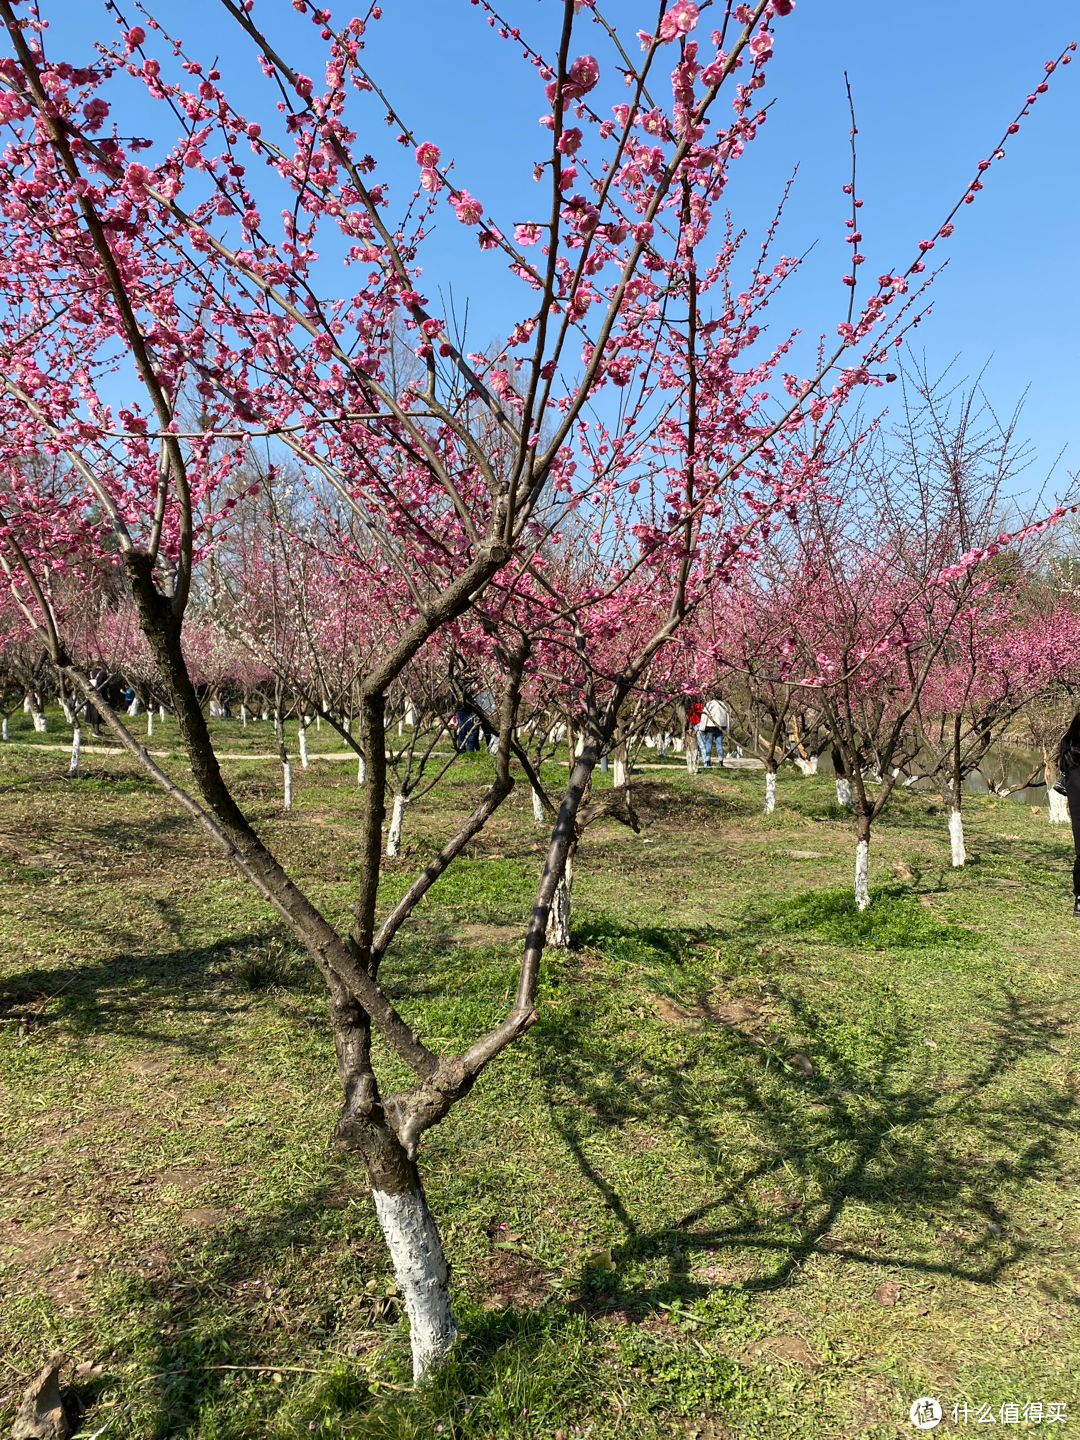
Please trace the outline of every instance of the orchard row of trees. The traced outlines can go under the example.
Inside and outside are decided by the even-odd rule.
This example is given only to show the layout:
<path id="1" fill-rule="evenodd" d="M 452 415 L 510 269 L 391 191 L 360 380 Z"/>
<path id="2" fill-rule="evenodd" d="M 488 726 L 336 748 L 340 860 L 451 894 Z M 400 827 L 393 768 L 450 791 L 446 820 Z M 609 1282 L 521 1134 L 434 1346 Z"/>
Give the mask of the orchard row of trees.
<path id="1" fill-rule="evenodd" d="M 1013 440 L 916 379 L 902 425 L 876 421 L 867 398 L 897 378 L 897 349 L 927 310 L 928 265 L 1069 52 L 1051 61 L 1000 138 L 903 264 L 866 281 L 855 163 L 843 187 L 847 251 L 835 332 L 805 355 L 796 334 L 770 335 L 764 311 L 797 276 L 799 260 L 777 253 L 776 225 L 751 257 L 721 208 L 726 186 L 768 117 L 764 88 L 793 0 L 711 5 L 659 0 L 628 44 L 588 0 L 529 8 L 534 39 L 485 0 L 460 9 L 521 60 L 542 124 L 532 214 L 507 216 L 472 191 L 435 142 L 415 132 L 366 64 L 379 5 L 343 23 L 307 0 L 257 13 L 253 0 L 219 0 L 212 49 L 237 64 L 245 46 L 268 87 L 255 115 L 240 107 L 240 90 L 156 16 L 117 24 L 87 55 L 58 55 L 39 5 L 0 0 L 9 49 L 0 64 L 0 564 L 7 579 L 5 665 L 39 709 L 54 683 L 71 713 L 88 707 L 276 912 L 324 975 L 343 1100 L 336 1138 L 363 1161 L 410 1319 L 416 1375 L 444 1356 L 456 1336 L 442 1246 L 418 1173 L 421 1139 L 534 1024 L 546 934 L 564 918 L 575 847 L 600 813 L 635 823 L 626 777 L 639 738 L 671 726 L 688 693 L 746 695 L 770 778 L 792 732 L 807 755 L 831 745 L 856 812 L 858 903 L 866 903 L 870 829 L 895 784 L 930 757 L 958 807 L 964 770 L 1021 706 L 1064 682 L 1072 613 L 1030 553 L 1060 505 L 1032 523 L 1006 515 Z M 402 922 L 509 796 L 520 773 L 551 824 L 511 1006 L 456 1052 L 433 1048 L 383 982 Z M 330 725 L 363 761 L 350 923 L 339 929 L 287 871 L 231 789 L 206 722 L 210 702 Z M 439 776 L 443 710 L 451 700 L 482 712 L 495 774 L 476 808 L 385 917 L 377 907 L 388 797 L 399 834 L 406 801 Z M 436 300 L 442 232 L 460 224 L 519 297 L 495 345 L 479 353 Z M 161 766 L 100 670 L 176 717 L 190 770 L 188 789 Z M 414 1078 L 384 1094 L 374 1036 Z M 571 742 L 567 770 L 542 765 L 563 725 Z M 604 754 L 613 756 L 612 788 L 591 787 Z M 480 86 L 470 102 L 484 125 L 492 103 Z M 289 60 L 316 55 L 314 76 Z"/>

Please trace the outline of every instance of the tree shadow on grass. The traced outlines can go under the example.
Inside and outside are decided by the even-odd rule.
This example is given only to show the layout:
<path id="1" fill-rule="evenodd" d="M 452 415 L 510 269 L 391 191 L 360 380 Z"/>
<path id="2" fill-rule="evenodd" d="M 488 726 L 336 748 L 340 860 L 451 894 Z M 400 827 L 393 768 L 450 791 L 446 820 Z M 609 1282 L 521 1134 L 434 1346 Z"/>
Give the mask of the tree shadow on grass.
<path id="1" fill-rule="evenodd" d="M 541 1022 L 546 1032 L 533 1052 L 553 1123 L 586 1182 L 598 1192 L 624 1234 L 613 1256 L 629 1277 L 645 1261 L 666 1260 L 667 1281 L 629 1287 L 616 1276 L 585 1277 L 586 1287 L 609 1302 L 655 1305 L 679 1296 L 706 1295 L 714 1286 L 701 1272 L 703 1258 L 715 1254 L 716 1270 L 735 1264 L 743 1290 L 781 1288 L 812 1256 L 829 1255 L 852 1264 L 992 1285 L 1034 1247 L 1008 1223 L 1027 1185 L 1059 1173 L 1062 1145 L 1079 1129 L 1075 1089 L 1018 1072 L 1035 1058 L 1052 1054 L 1062 1022 L 1044 1002 L 1025 999 L 1003 987 L 991 1012 L 980 1015 L 967 1065 L 946 1073 L 937 1066 L 921 1032 L 892 1013 L 871 1046 L 853 1050 L 837 1037 L 837 1023 L 799 994 L 785 995 L 792 1029 L 814 1060 L 810 1076 L 781 1041 L 711 1018 L 701 995 L 685 999 L 683 1033 L 670 1029 L 672 1059 L 659 1058 L 662 1045 L 626 1048 L 626 1035 L 613 1045 L 603 1017 L 579 1016 L 570 1029 Z M 667 1133 L 691 1154 L 698 1177 L 727 1172 L 731 1179 L 704 1203 L 684 1211 L 672 1197 L 670 1221 L 648 1229 L 639 1225 L 629 1186 L 609 1159 L 611 1134 L 626 1134 L 629 1150 L 643 1132 Z M 642 944 L 644 935 L 634 931 L 625 941 Z"/>
<path id="2" fill-rule="evenodd" d="M 306 991 L 316 989 L 317 977 L 308 959 L 291 948 L 278 929 L 268 926 L 211 945 L 114 955 L 84 963 L 29 967 L 0 976 L 0 1020 L 17 1023 L 22 1034 L 32 1034 L 46 1026 L 59 1024 L 78 1037 L 111 1032 L 151 1044 L 180 1045 L 196 1053 L 215 1050 L 219 1042 L 212 1028 L 197 1034 L 193 1025 L 178 1024 L 165 1029 L 158 1017 L 167 1007 L 172 1017 L 218 1011 L 247 992 L 274 987 Z"/>

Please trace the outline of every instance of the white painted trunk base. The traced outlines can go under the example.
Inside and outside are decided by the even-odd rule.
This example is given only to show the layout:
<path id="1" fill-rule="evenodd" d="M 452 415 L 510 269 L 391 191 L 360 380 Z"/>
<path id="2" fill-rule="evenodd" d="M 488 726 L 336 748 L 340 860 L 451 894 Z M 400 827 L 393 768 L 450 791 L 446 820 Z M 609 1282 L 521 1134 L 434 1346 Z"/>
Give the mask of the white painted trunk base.
<path id="1" fill-rule="evenodd" d="M 138 698 L 135 698 L 129 706 L 126 713 L 127 713 L 129 717 L 136 717 L 140 713 L 141 707 L 141 703 Z"/>
<path id="2" fill-rule="evenodd" d="M 612 783 L 614 788 L 620 788 L 625 787 L 627 780 L 627 771 L 625 762 L 617 756 L 614 760 L 612 774 Z"/>
<path id="3" fill-rule="evenodd" d="M 531 792 L 532 798 L 532 806 L 534 821 L 539 824 L 544 823 L 545 813 L 540 794 L 533 788 Z"/>
<path id="4" fill-rule="evenodd" d="M 10 739 L 9 722 L 6 716 L 2 720 L 2 732 L 0 732 L 0 737 L 5 742 Z"/>
<path id="5" fill-rule="evenodd" d="M 76 724 L 73 730 L 72 744 L 69 771 L 70 776 L 78 776 L 80 763 L 82 731 L 80 726 Z"/>
<path id="6" fill-rule="evenodd" d="M 48 720 L 46 715 L 41 712 L 33 712 L 33 723 L 34 731 L 38 733 L 44 733 L 48 731 Z"/>
<path id="7" fill-rule="evenodd" d="M 700 752 L 695 741 L 691 738 L 685 745 L 685 759 L 688 772 L 691 776 L 695 776 L 698 772 L 700 764 Z"/>
<path id="8" fill-rule="evenodd" d="M 776 807 L 776 784 L 777 778 L 775 773 L 767 773 L 766 778 L 765 797 L 763 811 L 764 814 L 770 814 L 774 812 Z"/>
<path id="9" fill-rule="evenodd" d="M 855 873 L 855 896 L 856 906 L 859 911 L 865 910 L 870 904 L 868 885 L 868 875 L 869 843 L 865 841 L 858 841 L 856 848 Z"/>
<path id="10" fill-rule="evenodd" d="M 444 1358 L 456 1340 L 458 1331 L 451 1307 L 449 1291 L 449 1271 L 436 1225 L 422 1193 L 391 1195 L 373 1189 L 372 1194 L 377 1214 L 392 1261 L 396 1280 L 409 1319 L 414 1381 L 419 1381 L 427 1370 Z"/>
<path id="11" fill-rule="evenodd" d="M 852 794 L 850 782 L 846 777 L 840 777 L 836 779 L 836 796 L 838 805 L 848 808 L 853 808 Z"/>
<path id="12" fill-rule="evenodd" d="M 23 708 L 24 713 L 29 714 L 32 712 L 32 707 L 29 695 L 24 695 Z"/>
<path id="13" fill-rule="evenodd" d="M 73 724 L 75 719 L 75 713 L 65 698 L 61 697 L 60 702 L 67 724 Z"/>
<path id="14" fill-rule="evenodd" d="M 1070 819 L 1068 798 L 1051 788 L 1048 793 L 1048 814 L 1049 822 L 1053 824 L 1068 824 Z"/>
<path id="15" fill-rule="evenodd" d="M 951 857 L 951 863 L 954 868 L 960 868 L 966 865 L 966 852 L 964 839 L 962 811 L 956 809 L 950 809 L 948 816 L 948 826 L 950 839 Z"/>
<path id="16" fill-rule="evenodd" d="M 818 756 L 813 756 L 807 759 L 797 755 L 794 763 L 804 777 L 809 777 L 816 776 L 818 769 Z"/>
<path id="17" fill-rule="evenodd" d="M 293 797 L 292 786 L 292 768 L 290 762 L 285 761 L 283 765 L 284 791 L 284 810 L 291 810 Z"/>
<path id="18" fill-rule="evenodd" d="M 247 713 L 245 705 L 241 703 L 240 714 L 242 728 L 247 728 Z"/>
<path id="19" fill-rule="evenodd" d="M 307 725 L 305 716 L 305 723 L 301 724 L 299 731 L 299 746 L 302 768 L 307 769 L 308 767 Z"/>
<path id="20" fill-rule="evenodd" d="M 152 708 L 147 709 L 147 736 L 152 738 L 154 731 L 154 713 Z"/>
<path id="21" fill-rule="evenodd" d="M 571 944 L 571 926 L 573 866 L 572 861 L 567 864 L 564 875 L 559 882 L 554 895 L 549 913 L 546 935 L 546 941 L 549 946 L 562 949 L 569 949 Z"/>
<path id="22" fill-rule="evenodd" d="M 158 714 L 160 723 L 164 723 L 166 716 L 165 708 L 164 705 L 160 705 Z"/>
<path id="23" fill-rule="evenodd" d="M 358 755 L 357 776 L 357 785 L 360 786 L 366 782 L 366 762 L 363 755 Z"/>
<path id="24" fill-rule="evenodd" d="M 400 854 L 403 822 L 406 800 L 405 796 L 399 794 L 394 797 L 391 820 L 387 841 L 387 858 L 398 858 Z"/>

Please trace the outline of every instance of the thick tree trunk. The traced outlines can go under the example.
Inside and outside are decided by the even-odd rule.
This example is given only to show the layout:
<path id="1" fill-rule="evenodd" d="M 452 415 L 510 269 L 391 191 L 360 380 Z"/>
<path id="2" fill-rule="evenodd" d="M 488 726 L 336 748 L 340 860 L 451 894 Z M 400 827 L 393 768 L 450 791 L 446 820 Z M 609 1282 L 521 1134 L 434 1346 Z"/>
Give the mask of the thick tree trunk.
<path id="1" fill-rule="evenodd" d="M 386 854 L 388 858 L 393 859 L 400 857 L 404 812 L 407 801 L 405 796 L 400 793 L 394 796 L 391 820 L 387 838 Z"/>
<path id="2" fill-rule="evenodd" d="M 841 776 L 836 778 L 836 794 L 837 804 L 845 808 L 852 809 L 853 805 L 852 793 L 850 781 L 845 777 Z"/>
<path id="3" fill-rule="evenodd" d="M 40 702 L 35 696 L 30 696 L 30 706 L 33 722 L 33 728 L 36 733 L 46 733 L 48 729 L 48 721 Z"/>
<path id="4" fill-rule="evenodd" d="M 869 855 L 871 836 L 871 816 L 863 808 L 864 798 L 860 792 L 860 811 L 856 815 L 856 843 L 854 890 L 856 909 L 861 912 L 868 908 L 870 903 L 869 888 Z"/>
<path id="5" fill-rule="evenodd" d="M 1069 806 L 1067 797 L 1056 791 L 1051 787 L 1048 792 L 1048 817 L 1051 824 L 1068 824 L 1070 820 Z"/>
<path id="6" fill-rule="evenodd" d="M 571 947 L 571 926 L 573 863 L 573 852 L 568 854 L 563 874 L 558 883 L 552 900 L 547 923 L 546 942 L 548 946 L 566 950 Z"/>
<path id="7" fill-rule="evenodd" d="M 795 757 L 795 764 L 804 777 L 810 778 L 817 775 L 818 769 L 818 756 L 812 756 L 808 758 Z"/>
<path id="8" fill-rule="evenodd" d="M 685 759 L 688 772 L 691 776 L 697 776 L 700 764 L 700 752 L 694 732 L 688 731 L 684 739 L 685 749 Z"/>
<path id="9" fill-rule="evenodd" d="M 534 821 L 538 824 L 543 824 L 545 817 L 545 812 L 541 797 L 537 790 L 532 789 L 531 793 L 532 797 L 532 806 Z"/>
<path id="10" fill-rule="evenodd" d="M 864 911 L 870 904 L 868 875 L 869 869 L 869 839 L 858 839 L 856 847 L 854 891 L 856 907 L 859 911 Z"/>
<path id="11" fill-rule="evenodd" d="M 452 1311 L 449 1290 L 449 1268 L 444 1256 L 440 1236 L 422 1190 L 391 1195 L 373 1187 L 372 1195 L 378 1217 L 391 1258 L 398 1287 L 409 1319 L 414 1381 L 419 1381 L 428 1370 L 444 1358 L 456 1340 L 458 1331 Z"/>
<path id="12" fill-rule="evenodd" d="M 776 807 L 776 787 L 777 777 L 775 772 L 766 772 L 765 797 L 763 811 L 766 815 L 774 812 Z"/>
<path id="13" fill-rule="evenodd" d="M 951 853 L 951 861 L 953 868 L 960 868 L 966 865 L 966 852 L 964 838 L 962 811 L 959 806 L 951 804 L 948 813 L 948 824 Z"/>

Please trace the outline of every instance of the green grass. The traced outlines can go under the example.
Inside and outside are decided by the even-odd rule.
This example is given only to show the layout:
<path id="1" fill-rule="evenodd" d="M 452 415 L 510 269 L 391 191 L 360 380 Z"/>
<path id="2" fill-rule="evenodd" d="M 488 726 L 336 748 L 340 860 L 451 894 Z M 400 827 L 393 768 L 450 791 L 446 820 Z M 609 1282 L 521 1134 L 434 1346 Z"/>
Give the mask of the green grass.
<path id="1" fill-rule="evenodd" d="M 0 1369 L 0 1427 L 10 1422 L 25 1376 L 55 1347 L 85 1369 L 67 1384 L 86 1433 L 133 1440 L 283 1440 L 287 1437 L 749 1437 L 895 1437 L 916 1395 L 956 1404 L 1064 1401 L 1078 1408 L 1077 1031 L 1080 934 L 1069 913 L 1070 838 L 1024 806 L 967 801 L 969 867 L 951 871 L 944 821 L 932 796 L 900 793 L 873 836 L 871 909 L 860 916 L 848 900 L 854 841 L 825 780 L 780 775 L 778 812 L 761 816 L 761 775 L 727 772 L 690 779 L 676 766 L 641 773 L 642 835 L 605 822 L 590 830 L 576 862 L 574 951 L 546 957 L 539 1022 L 425 1141 L 422 1168 L 451 1260 L 462 1339 L 449 1364 L 419 1391 L 409 1385 L 407 1336 L 361 1172 L 329 1143 L 339 1101 L 321 982 L 273 916 L 120 756 L 87 753 L 85 777 L 71 782 L 54 731 L 0 748 Z M 506 1012 L 542 841 L 523 785 L 406 926 L 384 972 L 391 993 L 432 1044 L 457 1049 Z M 244 803 L 271 845 L 333 918 L 348 914 L 359 803 L 351 767 L 321 760 L 296 775 L 297 810 L 281 814 L 276 766 L 253 759 L 270 739 L 218 725 Z M 382 899 L 389 905 L 482 792 L 491 761 L 470 755 L 406 815 L 405 856 L 387 872 Z"/>

